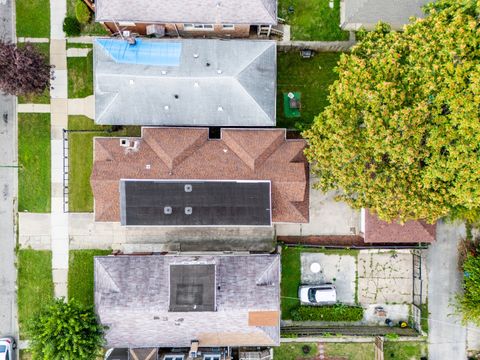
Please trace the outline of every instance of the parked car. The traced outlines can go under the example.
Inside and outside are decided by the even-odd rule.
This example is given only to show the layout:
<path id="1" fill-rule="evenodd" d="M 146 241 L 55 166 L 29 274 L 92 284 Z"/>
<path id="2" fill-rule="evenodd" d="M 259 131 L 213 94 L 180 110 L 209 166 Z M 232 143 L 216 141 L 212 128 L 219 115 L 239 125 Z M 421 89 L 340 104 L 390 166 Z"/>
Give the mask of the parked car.
<path id="1" fill-rule="evenodd" d="M 337 303 L 336 289 L 335 285 L 329 284 L 324 284 L 322 285 L 304 285 L 300 286 L 298 292 L 298 296 L 302 305 L 331 305 Z"/>
<path id="2" fill-rule="evenodd" d="M 2 337 L 4 338 L 0 338 L 0 360 L 15 360 L 16 358 L 16 351 L 15 353 L 16 346 L 16 342 L 14 338 L 12 337 Z"/>

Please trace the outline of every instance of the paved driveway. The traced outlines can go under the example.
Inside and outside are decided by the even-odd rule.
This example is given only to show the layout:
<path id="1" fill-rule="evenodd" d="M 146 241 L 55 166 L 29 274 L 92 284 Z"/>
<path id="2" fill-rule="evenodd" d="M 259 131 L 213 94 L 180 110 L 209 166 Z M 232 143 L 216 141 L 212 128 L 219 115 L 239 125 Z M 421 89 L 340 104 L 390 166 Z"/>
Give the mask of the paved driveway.
<path id="1" fill-rule="evenodd" d="M 4 334 L 17 334 L 16 304 L 15 283 L 16 279 L 15 258 L 14 202 L 16 197 L 17 189 L 16 183 L 17 173 L 16 168 L 10 166 L 16 165 L 16 144 L 15 107 L 14 97 L 10 96 L 0 95 L 0 235 L 0 336 Z M 0 1 L 0 38 L 9 40 L 13 37 L 12 14 L 12 0 Z"/>
<path id="2" fill-rule="evenodd" d="M 356 260 L 354 256 L 348 255 L 342 255 L 318 253 L 301 253 L 301 280 L 302 284 L 321 284 L 329 282 L 335 284 L 337 291 L 337 298 L 339 302 L 346 304 L 355 304 L 355 288 L 356 266 Z M 320 265 L 320 271 L 315 273 L 311 271 L 311 266 L 314 262 Z"/>
<path id="3" fill-rule="evenodd" d="M 461 289 L 462 274 L 458 271 L 458 254 L 457 249 L 458 241 L 465 237 L 465 227 L 459 224 L 453 225 L 441 222 L 437 223 L 437 241 L 429 247 L 427 258 L 428 264 L 429 289 L 428 294 L 430 316 L 429 321 L 429 360 L 447 360 L 451 359 L 460 360 L 466 359 L 466 328 L 461 325 L 459 317 L 453 314 L 454 310 L 451 305 L 454 300 L 455 294 Z"/>

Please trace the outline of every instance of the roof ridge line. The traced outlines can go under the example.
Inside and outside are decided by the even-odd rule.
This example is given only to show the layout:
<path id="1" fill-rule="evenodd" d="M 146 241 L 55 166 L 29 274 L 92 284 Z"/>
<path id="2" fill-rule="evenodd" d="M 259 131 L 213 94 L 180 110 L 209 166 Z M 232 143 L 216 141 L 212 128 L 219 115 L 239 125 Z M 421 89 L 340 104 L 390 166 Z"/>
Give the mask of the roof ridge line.
<path id="1" fill-rule="evenodd" d="M 267 7 L 265 3 L 265 0 L 260 0 L 260 3 L 261 1 L 263 7 L 269 15 L 271 19 L 274 23 L 276 23 L 278 22 L 277 17 L 278 19 L 278 15 L 276 13 L 275 15 L 277 16 L 273 16 Z M 276 0 L 275 3 L 278 12 L 278 4 Z"/>

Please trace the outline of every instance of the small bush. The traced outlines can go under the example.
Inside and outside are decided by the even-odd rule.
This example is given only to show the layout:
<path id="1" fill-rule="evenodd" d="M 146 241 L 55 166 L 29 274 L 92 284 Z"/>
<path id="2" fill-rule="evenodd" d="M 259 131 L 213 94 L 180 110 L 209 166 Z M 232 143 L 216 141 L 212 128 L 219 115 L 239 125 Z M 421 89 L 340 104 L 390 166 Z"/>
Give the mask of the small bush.
<path id="1" fill-rule="evenodd" d="M 292 320 L 297 321 L 359 321 L 363 319 L 363 308 L 359 306 L 349 306 L 338 304 L 339 305 L 327 306 L 301 306 L 291 311 Z"/>
<path id="2" fill-rule="evenodd" d="M 82 24 L 86 24 L 90 21 L 91 15 L 90 9 L 88 7 L 82 0 L 77 0 L 76 4 L 75 5 L 75 11 L 76 17 L 79 23 Z"/>
<path id="3" fill-rule="evenodd" d="M 80 24 L 76 18 L 72 17 L 66 17 L 64 21 L 63 27 L 63 31 L 65 32 L 67 36 L 79 36 L 81 32 L 81 29 Z"/>
<path id="4" fill-rule="evenodd" d="M 389 333 L 385 335 L 385 338 L 389 340 L 395 340 L 399 338 L 399 335 L 395 333 Z"/>

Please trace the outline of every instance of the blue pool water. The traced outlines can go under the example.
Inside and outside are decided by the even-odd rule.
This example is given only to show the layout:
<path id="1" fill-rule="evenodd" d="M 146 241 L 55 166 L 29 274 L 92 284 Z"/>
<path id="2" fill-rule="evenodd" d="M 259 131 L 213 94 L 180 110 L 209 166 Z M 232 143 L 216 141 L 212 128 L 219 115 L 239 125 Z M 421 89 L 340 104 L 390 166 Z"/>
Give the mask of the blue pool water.
<path id="1" fill-rule="evenodd" d="M 181 44 L 182 43 L 165 41 L 144 41 L 141 39 L 136 39 L 136 45 L 129 45 L 126 40 L 116 39 L 96 39 L 96 42 L 107 51 L 114 60 L 118 63 L 138 64 L 160 66 L 180 66 Z"/>

